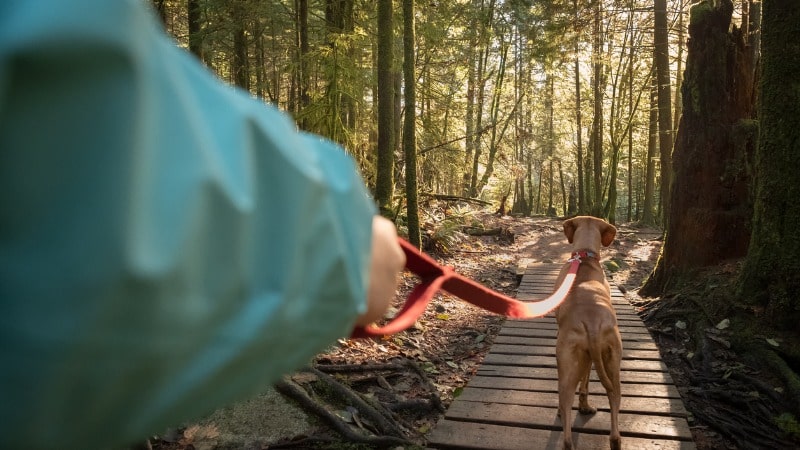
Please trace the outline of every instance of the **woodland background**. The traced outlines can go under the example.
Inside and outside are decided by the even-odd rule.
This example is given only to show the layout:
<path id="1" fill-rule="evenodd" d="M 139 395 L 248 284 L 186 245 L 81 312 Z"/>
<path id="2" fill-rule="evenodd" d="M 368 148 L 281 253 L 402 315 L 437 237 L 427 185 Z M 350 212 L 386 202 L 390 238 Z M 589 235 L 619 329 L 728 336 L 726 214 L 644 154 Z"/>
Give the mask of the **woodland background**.
<path id="1" fill-rule="evenodd" d="M 797 111 L 800 100 L 800 6 L 795 0 L 499 0 L 151 0 L 167 31 L 221 78 L 292 114 L 299 128 L 325 136 L 341 144 L 355 158 L 383 214 L 394 219 L 402 233 L 417 245 L 427 245 L 456 226 L 459 208 L 488 203 L 501 214 L 562 216 L 590 214 L 621 222 L 661 226 L 665 232 L 661 258 L 640 293 L 671 301 L 659 314 L 688 309 L 698 311 L 695 339 L 703 342 L 702 329 L 728 317 L 740 332 L 731 344 L 757 355 L 788 384 L 787 396 L 800 405 L 800 348 L 796 326 L 800 317 L 800 193 L 800 122 Z M 682 290 L 708 278 L 709 271 L 722 276 L 724 287 L 681 298 Z M 424 206 L 434 200 L 455 204 L 448 215 L 434 214 Z M 779 337 L 779 346 L 764 343 L 765 332 Z"/>

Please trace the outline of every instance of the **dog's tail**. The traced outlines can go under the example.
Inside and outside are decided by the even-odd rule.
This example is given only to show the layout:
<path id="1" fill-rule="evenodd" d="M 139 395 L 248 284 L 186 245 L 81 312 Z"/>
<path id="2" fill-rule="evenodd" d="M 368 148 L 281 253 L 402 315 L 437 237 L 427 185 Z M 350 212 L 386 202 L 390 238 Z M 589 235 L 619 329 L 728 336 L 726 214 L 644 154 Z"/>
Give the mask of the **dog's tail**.
<path id="1" fill-rule="evenodd" d="M 602 328 L 591 330 L 584 325 L 589 336 L 588 345 L 589 353 L 596 372 L 601 383 L 607 390 L 613 389 L 615 384 L 611 378 L 608 367 L 606 367 L 605 359 L 603 353 L 613 351 L 608 347 L 611 340 L 605 338 L 605 336 L 598 336 L 606 333 L 613 332 L 613 330 L 607 330 Z"/>

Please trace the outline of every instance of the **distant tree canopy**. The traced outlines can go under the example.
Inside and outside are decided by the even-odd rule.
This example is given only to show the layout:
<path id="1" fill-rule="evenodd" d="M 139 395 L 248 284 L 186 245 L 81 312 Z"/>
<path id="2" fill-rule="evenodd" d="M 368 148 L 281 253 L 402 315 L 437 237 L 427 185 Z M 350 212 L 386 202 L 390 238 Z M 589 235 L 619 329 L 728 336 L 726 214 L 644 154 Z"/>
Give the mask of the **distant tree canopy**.
<path id="1" fill-rule="evenodd" d="M 403 205 L 405 180 L 404 130 L 414 130 L 418 189 L 424 193 L 474 197 L 496 203 L 508 192 L 514 214 L 596 213 L 613 220 L 659 220 L 665 167 L 669 170 L 672 129 L 663 129 L 652 138 L 650 91 L 658 86 L 661 126 L 671 128 L 673 108 L 661 95 L 675 91 L 682 64 L 683 19 L 689 0 L 670 2 L 661 9 L 661 67 L 658 84 L 653 84 L 656 9 L 651 0 L 540 0 L 465 0 L 413 5 L 415 21 L 414 52 L 403 51 L 404 21 L 401 1 L 333 0 L 290 0 L 267 2 L 252 0 L 153 0 L 168 32 L 223 79 L 292 114 L 300 127 L 338 141 L 354 156 L 371 188 L 384 194 L 386 179 L 395 186 L 386 207 Z M 409 75 L 403 76 L 403 55 L 414 56 L 414 127 L 402 126 Z M 392 155 L 393 171 L 379 170 L 378 148 Z M 666 136 L 671 140 L 655 161 L 649 149 Z M 392 20 L 379 19 L 379 5 L 392 7 Z M 393 46 L 388 63 L 382 63 L 381 46 Z"/>

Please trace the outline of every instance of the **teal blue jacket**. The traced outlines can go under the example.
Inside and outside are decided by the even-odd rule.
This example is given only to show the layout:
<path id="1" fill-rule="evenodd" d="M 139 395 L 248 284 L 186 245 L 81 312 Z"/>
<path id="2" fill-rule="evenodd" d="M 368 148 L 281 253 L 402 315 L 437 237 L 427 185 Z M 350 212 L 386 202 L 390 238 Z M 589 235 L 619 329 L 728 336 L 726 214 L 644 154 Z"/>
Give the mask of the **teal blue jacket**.
<path id="1" fill-rule="evenodd" d="M 5 0 L 0 3 L 0 448 L 106 448 L 135 441 L 263 389 L 350 331 L 357 314 L 364 311 L 374 206 L 352 161 L 339 147 L 318 137 L 300 133 L 284 114 L 221 82 L 165 35 L 144 0 Z"/>

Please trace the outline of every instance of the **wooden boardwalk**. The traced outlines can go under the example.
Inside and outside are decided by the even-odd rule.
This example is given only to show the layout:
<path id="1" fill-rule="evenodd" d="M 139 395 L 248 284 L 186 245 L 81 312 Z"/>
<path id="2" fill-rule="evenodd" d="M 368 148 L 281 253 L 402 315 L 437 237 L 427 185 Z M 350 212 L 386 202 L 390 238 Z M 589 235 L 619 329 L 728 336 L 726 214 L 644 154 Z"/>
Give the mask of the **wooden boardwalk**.
<path id="1" fill-rule="evenodd" d="M 478 371 L 459 397 L 455 399 L 442 419 L 428 436 L 428 447 L 441 449 L 561 449 L 561 424 L 557 412 L 558 402 L 555 352 L 556 326 L 554 317 L 549 316 L 541 319 L 521 320 L 507 320 Z M 631 306 L 616 287 L 612 287 L 612 298 L 616 309 L 623 342 L 623 353 L 621 378 L 623 395 L 619 420 L 623 449 L 695 449 L 681 399 L 649 333 Z M 607 449 L 610 417 L 608 402 L 603 388 L 593 370 L 589 386 L 590 404 L 598 408 L 596 415 L 582 416 L 574 408 L 573 441 L 577 449 Z M 521 301 L 542 299 L 551 293 L 560 264 L 537 264 L 528 267 L 523 276 L 517 296 Z"/>

